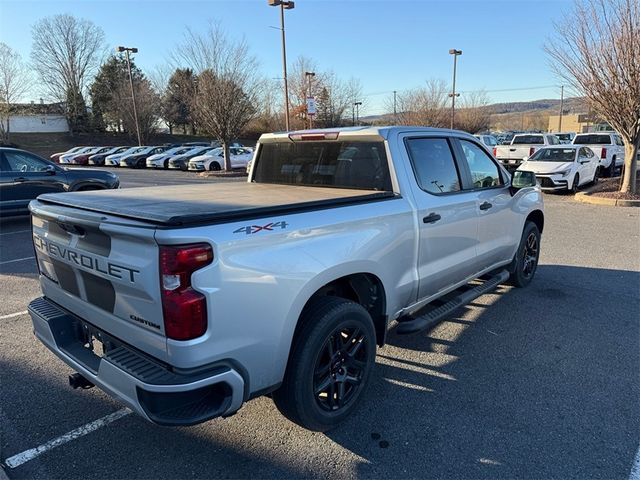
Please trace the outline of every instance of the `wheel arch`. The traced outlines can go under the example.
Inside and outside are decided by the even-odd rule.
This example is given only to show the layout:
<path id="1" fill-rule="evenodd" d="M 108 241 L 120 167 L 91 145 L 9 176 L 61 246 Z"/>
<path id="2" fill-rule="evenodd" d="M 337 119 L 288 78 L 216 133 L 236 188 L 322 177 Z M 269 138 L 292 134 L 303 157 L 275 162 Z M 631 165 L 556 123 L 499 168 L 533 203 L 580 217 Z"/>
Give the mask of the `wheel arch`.
<path id="1" fill-rule="evenodd" d="M 534 211 L 530 212 L 526 218 L 526 221 L 532 221 L 537 227 L 541 234 L 543 232 L 544 224 L 544 215 L 542 211 L 540 210 L 532 210 Z"/>

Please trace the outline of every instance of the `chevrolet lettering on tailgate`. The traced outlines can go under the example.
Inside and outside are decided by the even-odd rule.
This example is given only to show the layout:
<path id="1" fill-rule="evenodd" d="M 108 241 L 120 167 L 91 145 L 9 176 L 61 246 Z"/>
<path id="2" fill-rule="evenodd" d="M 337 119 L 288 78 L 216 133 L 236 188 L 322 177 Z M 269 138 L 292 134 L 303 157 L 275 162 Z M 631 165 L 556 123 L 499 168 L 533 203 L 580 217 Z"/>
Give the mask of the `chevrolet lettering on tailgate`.
<path id="1" fill-rule="evenodd" d="M 101 258 L 76 251 L 67 246 L 63 246 L 42 238 L 33 234 L 33 239 L 35 248 L 51 257 L 55 258 L 69 264 L 73 264 L 82 269 L 99 272 L 106 275 L 119 279 L 128 279 L 131 283 L 135 283 L 135 275 L 141 272 L 138 270 L 129 268 L 124 266 L 109 262 Z"/>

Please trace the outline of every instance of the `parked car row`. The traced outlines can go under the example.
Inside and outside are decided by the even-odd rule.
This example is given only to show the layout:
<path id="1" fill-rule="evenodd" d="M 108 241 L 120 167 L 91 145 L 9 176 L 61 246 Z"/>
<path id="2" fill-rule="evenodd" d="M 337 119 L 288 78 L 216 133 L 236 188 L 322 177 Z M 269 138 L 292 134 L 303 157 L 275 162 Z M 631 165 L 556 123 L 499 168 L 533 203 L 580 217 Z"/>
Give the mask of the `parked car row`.
<path id="1" fill-rule="evenodd" d="M 75 147 L 67 151 L 51 155 L 52 160 L 61 164 L 90 165 L 137 168 L 156 168 L 200 171 L 207 170 L 220 170 L 224 167 L 223 150 L 218 142 L 194 142 L 189 144 L 154 146 L 109 146 Z M 245 168 L 253 153 L 253 149 L 245 147 L 235 141 L 230 147 L 231 162 L 232 168 Z"/>

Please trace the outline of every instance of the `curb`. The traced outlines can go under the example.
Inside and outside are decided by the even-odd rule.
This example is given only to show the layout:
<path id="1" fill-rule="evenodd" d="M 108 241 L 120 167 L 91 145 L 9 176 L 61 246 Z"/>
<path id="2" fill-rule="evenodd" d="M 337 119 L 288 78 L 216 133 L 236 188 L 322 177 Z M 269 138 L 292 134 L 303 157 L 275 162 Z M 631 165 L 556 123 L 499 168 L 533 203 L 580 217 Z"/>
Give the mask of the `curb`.
<path id="1" fill-rule="evenodd" d="M 598 197 L 593 196 L 588 192 L 578 192 L 574 197 L 576 201 L 583 203 L 598 205 L 614 206 L 623 207 L 640 207 L 640 200 L 617 199 Z"/>

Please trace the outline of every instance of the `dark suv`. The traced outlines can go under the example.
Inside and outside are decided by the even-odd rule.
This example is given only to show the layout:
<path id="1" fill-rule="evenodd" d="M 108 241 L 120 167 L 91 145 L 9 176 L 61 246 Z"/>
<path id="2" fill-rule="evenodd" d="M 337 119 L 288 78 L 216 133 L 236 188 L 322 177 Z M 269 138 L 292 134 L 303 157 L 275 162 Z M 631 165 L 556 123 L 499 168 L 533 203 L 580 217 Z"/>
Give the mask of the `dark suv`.
<path id="1" fill-rule="evenodd" d="M 119 180 L 118 176 L 110 172 L 86 169 L 70 169 L 62 167 L 26 151 L 17 149 L 0 147 L 0 216 L 28 214 L 28 203 L 39 195 L 45 193 L 119 188 Z"/>

